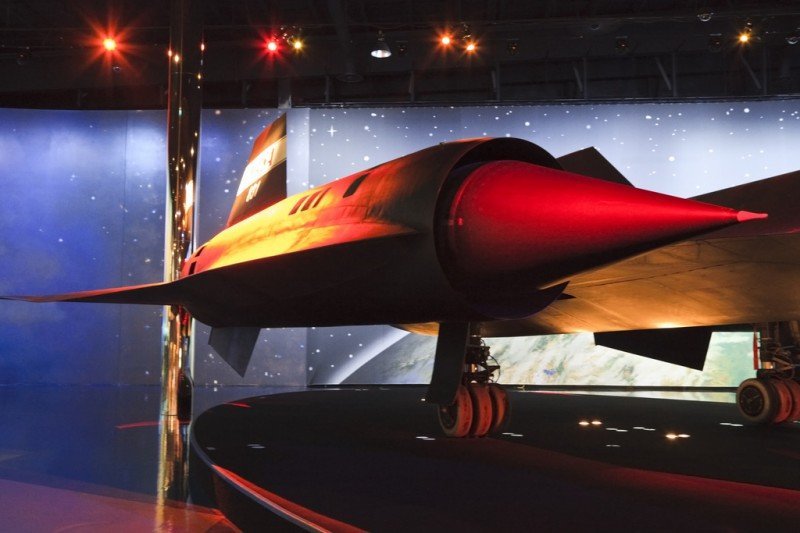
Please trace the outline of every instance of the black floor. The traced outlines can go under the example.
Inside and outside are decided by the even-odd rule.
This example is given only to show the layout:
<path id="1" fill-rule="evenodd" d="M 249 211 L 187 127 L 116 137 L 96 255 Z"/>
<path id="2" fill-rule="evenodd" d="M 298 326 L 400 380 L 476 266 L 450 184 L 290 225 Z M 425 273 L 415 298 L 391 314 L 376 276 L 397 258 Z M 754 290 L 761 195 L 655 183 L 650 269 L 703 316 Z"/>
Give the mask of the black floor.
<path id="1" fill-rule="evenodd" d="M 549 394 L 511 391 L 512 419 L 506 434 L 497 438 L 456 440 L 440 437 L 435 408 L 422 402 L 423 388 L 315 390 L 253 398 L 215 407 L 198 417 L 193 428 L 194 445 L 214 464 L 243 478 L 289 505 L 298 506 L 355 527 L 373 531 L 612 530 L 797 531 L 800 518 L 800 423 L 767 429 L 742 426 L 733 404 L 571 394 Z M 225 499 L 218 479 L 215 488 L 218 498 Z"/>

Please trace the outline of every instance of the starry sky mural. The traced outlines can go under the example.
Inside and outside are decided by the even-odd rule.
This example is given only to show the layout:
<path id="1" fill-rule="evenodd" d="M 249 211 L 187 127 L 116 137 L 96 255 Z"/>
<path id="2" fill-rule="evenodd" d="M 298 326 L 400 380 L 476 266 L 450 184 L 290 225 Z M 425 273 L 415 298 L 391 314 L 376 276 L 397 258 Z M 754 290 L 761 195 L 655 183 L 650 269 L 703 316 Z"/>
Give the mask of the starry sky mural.
<path id="1" fill-rule="evenodd" d="M 558 156 L 593 145 L 637 186 L 686 197 L 798 169 L 800 159 L 793 144 L 800 128 L 799 100 L 772 101 L 639 104 L 324 109 L 294 109 L 289 112 L 289 190 L 291 194 L 443 141 L 482 136 L 509 136 L 530 139 Z M 40 294 L 157 281 L 162 277 L 165 138 L 163 111 L 49 111 L 0 109 L 0 182 L 4 193 L 0 219 L 0 294 Z M 160 364 L 160 309 L 156 307 L 0 302 L 0 383 L 157 383 Z M 433 340 L 387 327 L 318 328 L 263 331 L 244 383 L 283 385 L 310 383 L 422 382 L 430 375 Z M 505 365 L 502 382 L 644 383 L 661 374 L 661 381 L 731 385 L 748 371 L 749 359 L 742 363 L 730 355 L 748 349 L 742 336 L 716 335 L 706 373 L 689 374 L 666 365 L 594 347 L 582 335 L 492 341 L 494 351 Z M 276 110 L 205 110 L 203 116 L 196 239 L 202 243 L 224 225 L 254 137 L 279 114 Z M 197 324 L 195 383 L 217 385 L 243 382 L 207 345 L 208 327 Z"/>
<path id="2" fill-rule="evenodd" d="M 688 197 L 799 169 L 800 160 L 793 146 L 800 128 L 800 107 L 797 100 L 778 101 L 653 104 L 631 104 L 333 109 L 312 111 L 310 126 L 310 178 L 315 185 L 441 142 L 471 137 L 519 137 L 532 141 L 558 156 L 593 145 L 638 187 Z M 751 373 L 749 334 L 715 334 L 705 372 L 698 372 L 593 346 L 591 335 L 561 336 L 489 341 L 505 369 L 500 381 L 511 383 L 564 383 L 733 386 Z M 389 327 L 319 328 L 309 331 L 309 383 L 420 383 L 429 380 L 435 343 L 434 339 L 405 334 Z"/>

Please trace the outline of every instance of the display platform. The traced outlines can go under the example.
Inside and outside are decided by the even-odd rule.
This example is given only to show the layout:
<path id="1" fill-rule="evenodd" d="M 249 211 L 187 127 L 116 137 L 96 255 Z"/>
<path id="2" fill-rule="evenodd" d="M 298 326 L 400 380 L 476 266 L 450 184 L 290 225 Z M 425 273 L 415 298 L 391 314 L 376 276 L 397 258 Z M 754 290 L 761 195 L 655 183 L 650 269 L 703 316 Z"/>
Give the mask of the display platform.
<path id="1" fill-rule="evenodd" d="M 492 439 L 448 439 L 440 436 L 435 407 L 422 402 L 423 387 L 387 388 L 327 389 L 252 398 L 219 405 L 198 416 L 193 426 L 192 450 L 199 466 L 193 466 L 193 476 L 208 494 L 214 494 L 222 512 L 245 531 L 283 524 L 315 530 L 428 531 L 454 530 L 475 531 L 568 528 L 658 530 L 754 530 L 795 531 L 800 514 L 800 424 L 768 428 L 742 426 L 733 403 L 690 401 L 565 393 L 543 393 L 509 389 L 513 414 L 506 432 Z"/>

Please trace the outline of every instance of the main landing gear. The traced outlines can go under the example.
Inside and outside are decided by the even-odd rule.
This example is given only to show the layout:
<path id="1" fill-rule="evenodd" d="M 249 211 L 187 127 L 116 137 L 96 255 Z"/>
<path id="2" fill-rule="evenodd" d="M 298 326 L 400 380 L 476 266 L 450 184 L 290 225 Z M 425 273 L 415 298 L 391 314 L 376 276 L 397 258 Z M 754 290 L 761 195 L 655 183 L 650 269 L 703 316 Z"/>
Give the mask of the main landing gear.
<path id="1" fill-rule="evenodd" d="M 759 324 L 760 343 L 754 337 L 754 365 L 756 369 L 756 378 L 750 378 L 741 383 L 737 391 L 737 405 L 743 418 L 750 423 L 766 425 L 800 421 L 800 322 L 787 322 Z"/>
<path id="2" fill-rule="evenodd" d="M 464 323 L 448 323 L 440 325 L 433 376 L 426 400 L 438 405 L 439 424 L 447 437 L 480 437 L 501 432 L 507 426 L 510 414 L 510 407 L 506 390 L 493 382 L 493 376 L 500 366 L 490 363 L 491 357 L 489 347 L 484 344 L 477 326 Z"/>

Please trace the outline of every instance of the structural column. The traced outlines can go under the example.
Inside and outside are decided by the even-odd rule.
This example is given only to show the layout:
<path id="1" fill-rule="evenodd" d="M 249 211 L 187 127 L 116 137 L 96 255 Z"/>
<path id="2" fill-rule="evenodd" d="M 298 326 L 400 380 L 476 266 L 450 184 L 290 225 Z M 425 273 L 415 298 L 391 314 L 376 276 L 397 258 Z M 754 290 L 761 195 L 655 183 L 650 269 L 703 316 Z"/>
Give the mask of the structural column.
<path id="1" fill-rule="evenodd" d="M 173 281 L 179 277 L 182 265 L 193 249 L 194 209 L 201 109 L 202 56 L 204 45 L 202 41 L 202 2 L 198 0 L 172 0 L 171 5 L 167 114 L 167 195 L 165 221 L 165 281 Z M 181 307 L 169 306 L 164 308 L 163 329 L 163 352 L 161 384 L 161 424 L 158 487 L 158 497 L 162 504 L 167 500 L 185 500 L 187 493 L 187 439 L 181 425 L 182 419 L 191 417 L 191 384 L 184 372 L 191 365 L 191 319 Z"/>
<path id="2" fill-rule="evenodd" d="M 193 248 L 194 208 L 198 154 L 201 104 L 202 58 L 203 47 L 202 34 L 201 2 L 197 0 L 172 0 L 169 58 L 169 81 L 167 111 L 168 171 L 165 225 L 165 282 L 177 279 L 184 261 Z M 177 306 L 165 307 L 163 327 L 164 337 L 162 376 L 162 415 L 178 416 L 178 392 L 181 372 L 190 352 L 190 320 Z"/>

